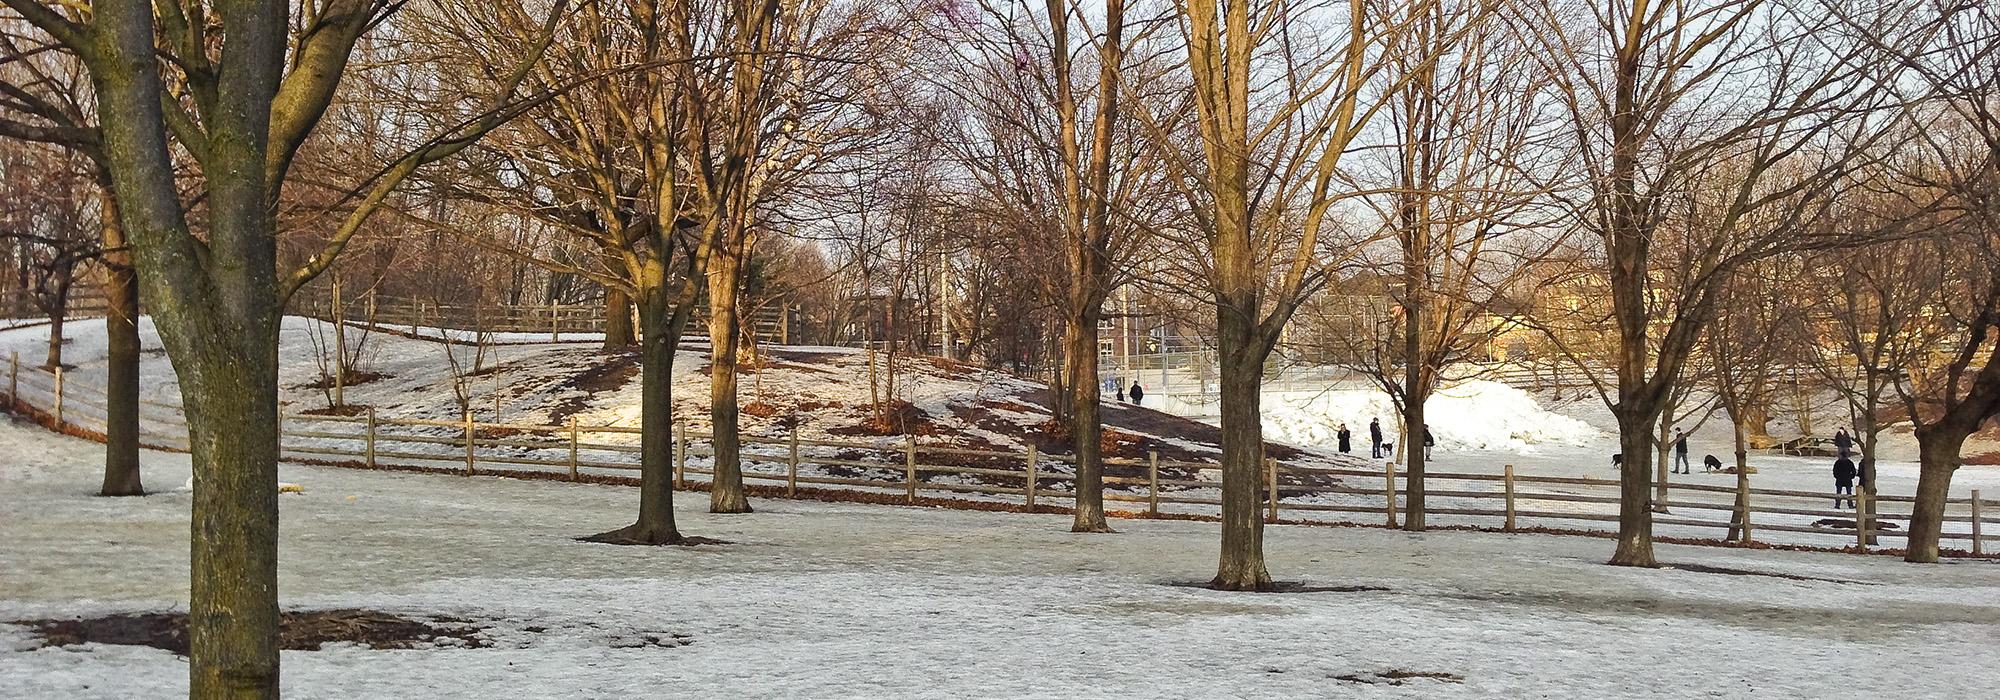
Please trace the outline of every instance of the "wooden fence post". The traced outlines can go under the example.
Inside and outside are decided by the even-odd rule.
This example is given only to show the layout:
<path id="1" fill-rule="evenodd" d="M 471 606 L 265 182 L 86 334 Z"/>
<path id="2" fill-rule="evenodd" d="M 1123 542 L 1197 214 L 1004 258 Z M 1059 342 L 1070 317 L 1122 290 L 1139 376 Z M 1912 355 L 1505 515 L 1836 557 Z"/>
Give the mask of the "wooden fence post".
<path id="1" fill-rule="evenodd" d="M 685 490 L 685 470 L 687 458 L 687 449 L 688 431 L 685 423 L 677 420 L 674 432 L 679 436 L 674 439 L 675 449 L 674 485 L 676 490 Z"/>
<path id="2" fill-rule="evenodd" d="M 1868 545 L 1872 539 L 1873 519 L 1871 511 L 1873 503 L 1867 488 L 1857 489 L 1856 516 L 1857 546 L 1863 553 L 1867 552 Z"/>
<path id="3" fill-rule="evenodd" d="M 1513 533 L 1516 529 L 1516 497 L 1514 465 L 1509 464 L 1504 466 L 1503 478 L 1505 505 L 1504 531 Z"/>
<path id="4" fill-rule="evenodd" d="M 376 409 L 372 406 L 367 409 L 365 427 L 365 465 L 374 469 L 377 465 L 376 451 L 377 431 L 377 420 Z"/>
<path id="5" fill-rule="evenodd" d="M 560 330 L 558 306 L 556 301 L 551 300 L 549 307 L 550 315 L 550 323 L 552 342 L 560 343 Z"/>
<path id="6" fill-rule="evenodd" d="M 913 504 L 916 498 L 917 482 L 916 452 L 914 435 L 907 435 L 905 447 L 906 485 L 906 502 Z"/>
<path id="7" fill-rule="evenodd" d="M 333 405 L 338 406 L 345 406 L 345 351 L 344 310 L 340 275 L 336 272 L 333 276 L 331 287 L 332 305 L 330 316 L 333 328 L 335 356 L 333 374 Z"/>
<path id="8" fill-rule="evenodd" d="M 1158 456 L 1157 451 L 1148 451 L 1148 477 L 1149 481 L 1148 516 L 1157 517 L 1159 512 L 1159 489 Z"/>
<path id="9" fill-rule="evenodd" d="M 1739 469 L 1737 476 L 1737 495 L 1736 512 L 1739 528 L 1739 542 L 1747 543 L 1752 540 L 1752 529 L 1750 519 L 1749 488 L 1747 475 L 1748 468 Z"/>
<path id="10" fill-rule="evenodd" d="M 569 417 L 569 438 L 568 463 L 570 480 L 574 481 L 579 478 L 579 459 L 580 439 L 579 422 L 577 417 L 573 415 Z"/>
<path id="11" fill-rule="evenodd" d="M 62 425 L 64 418 L 64 393 L 65 375 L 62 367 L 59 365 L 54 368 L 54 397 L 53 410 L 54 420 L 58 427 Z"/>
<path id="12" fill-rule="evenodd" d="M 463 426 L 465 446 L 465 463 L 467 476 L 476 474 L 475 459 L 476 437 L 472 411 L 468 405 L 463 414 Z"/>
<path id="13" fill-rule="evenodd" d="M 10 373 L 9 398 L 10 402 L 18 402 L 19 351 L 15 351 L 11 354 L 10 365 Z"/>
<path id="14" fill-rule="evenodd" d="M 1267 456 L 1264 461 L 1266 477 L 1266 489 L 1268 496 L 1268 520 L 1275 523 L 1279 517 L 1279 501 L 1280 495 L 1278 489 L 1276 460 Z"/>
<path id="15" fill-rule="evenodd" d="M 1394 461 L 1385 461 L 1385 511 L 1388 527 L 1393 528 L 1397 527 L 1397 518 Z"/>
<path id="16" fill-rule="evenodd" d="M 1971 493 L 1971 525 L 1972 543 L 1971 550 L 1974 555 L 1979 555 L 1983 553 L 1983 546 L 1981 542 L 1982 533 L 1981 518 L 1981 491 L 1975 488 Z"/>
<path id="17" fill-rule="evenodd" d="M 1027 510 L 1031 513 L 1035 511 L 1037 498 L 1038 474 L 1038 447 L 1032 444 L 1028 448 L 1026 460 L 1026 470 L 1027 474 L 1025 486 Z"/>
<path id="18" fill-rule="evenodd" d="M 799 443 L 797 427 L 794 425 L 790 427 L 787 484 L 787 498 L 796 498 L 797 492 L 797 483 L 799 460 Z"/>

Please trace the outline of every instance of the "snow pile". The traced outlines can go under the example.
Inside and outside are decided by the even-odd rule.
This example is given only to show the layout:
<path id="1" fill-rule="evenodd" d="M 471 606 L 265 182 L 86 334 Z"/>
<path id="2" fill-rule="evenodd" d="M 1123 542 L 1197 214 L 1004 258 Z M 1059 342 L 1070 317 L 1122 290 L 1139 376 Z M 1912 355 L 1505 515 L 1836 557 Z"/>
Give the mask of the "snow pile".
<path id="1" fill-rule="evenodd" d="M 1601 436 L 1598 430 L 1583 421 L 1549 411 L 1527 392 L 1499 382 L 1474 380 L 1440 390 L 1426 405 L 1427 419 L 1439 448 L 1492 450 L 1530 453 L 1542 445 L 1590 445 Z M 1336 446 L 1338 426 L 1344 422 L 1353 434 L 1354 449 L 1366 449 L 1370 419 L 1380 419 L 1386 440 L 1401 444 L 1396 410 L 1388 394 L 1374 390 L 1338 390 L 1300 394 L 1267 394 L 1263 412 L 1265 437 L 1302 446 Z"/>

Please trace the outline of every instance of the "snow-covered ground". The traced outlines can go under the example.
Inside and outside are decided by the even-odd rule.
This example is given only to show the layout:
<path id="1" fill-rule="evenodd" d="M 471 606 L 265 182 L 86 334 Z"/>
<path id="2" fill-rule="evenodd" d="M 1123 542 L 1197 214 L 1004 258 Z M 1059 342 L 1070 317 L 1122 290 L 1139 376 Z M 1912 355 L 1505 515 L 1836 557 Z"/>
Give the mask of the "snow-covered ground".
<path id="1" fill-rule="evenodd" d="M 1982 697 L 2000 686 L 2000 669 L 1970 650 L 2000 648 L 2000 564 L 1986 560 L 1913 567 L 1891 558 L 1661 546 L 1663 562 L 1807 576 L 1827 581 L 1604 567 L 1609 541 L 1574 537 L 1273 526 L 1266 533 L 1273 574 L 1309 584 L 1387 589 L 1274 595 L 1232 594 L 1163 585 L 1212 573 L 1216 536 L 1212 523 L 1119 520 L 1117 536 L 1071 535 L 1065 517 L 780 501 L 760 502 L 758 514 L 717 516 L 686 506 L 678 514 L 685 531 L 733 542 L 704 548 L 627 548 L 577 543 L 570 538 L 628 522 L 635 501 L 632 490 L 598 485 L 400 474 L 286 465 L 280 477 L 305 485 L 305 494 L 284 496 L 280 592 L 287 609 L 362 607 L 473 618 L 488 626 L 492 648 L 378 651 L 352 646 L 283 654 L 287 697 L 1065 697 L 1122 695 L 1152 697 Z M 92 498 L 100 446 L 21 426 L 0 424 L 0 447 L 20 457 L 0 474 L 0 620 L 185 608 L 187 493 L 164 493 L 136 500 Z M 0 624 L 0 698 L 168 697 L 184 692 L 185 662 L 164 650 L 100 645 L 31 651 L 23 629 Z M 185 479 L 185 456 L 147 453 L 147 481 L 158 487 Z M 1454 674 L 1460 681 L 1415 678 L 1400 687 L 1339 680 L 1395 670 Z M 635 640 L 664 633 L 689 635 L 687 647 L 632 647 Z"/>

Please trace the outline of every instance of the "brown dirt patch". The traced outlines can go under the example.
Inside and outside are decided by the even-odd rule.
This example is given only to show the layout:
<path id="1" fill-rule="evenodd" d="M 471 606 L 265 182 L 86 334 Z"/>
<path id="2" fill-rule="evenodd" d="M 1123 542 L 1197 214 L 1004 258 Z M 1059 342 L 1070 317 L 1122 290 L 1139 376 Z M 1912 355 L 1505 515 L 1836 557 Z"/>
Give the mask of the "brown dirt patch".
<path id="1" fill-rule="evenodd" d="M 1464 677 L 1453 673 L 1430 671 L 1416 671 L 1401 669 L 1390 669 L 1385 671 L 1335 675 L 1331 678 L 1345 682 L 1378 685 L 1402 686 L 1414 681 L 1435 681 L 1449 683 L 1463 683 Z"/>
<path id="2" fill-rule="evenodd" d="M 344 404 L 336 406 L 325 406 L 302 410 L 298 412 L 305 415 L 351 417 L 366 414 L 370 407 L 362 404 Z"/>
<path id="3" fill-rule="evenodd" d="M 1983 453 L 1968 455 L 1963 458 L 1963 464 L 1970 466 L 2000 466 L 2000 451 L 1990 451 Z"/>
<path id="4" fill-rule="evenodd" d="M 556 404 L 550 411 L 550 423 L 561 424 L 589 407 L 590 395 L 621 389 L 641 372 L 640 352 L 628 350 L 615 351 L 604 351 L 604 360 L 578 373 L 569 379 L 557 385 L 561 388 L 571 388 L 583 391 L 586 395 L 570 397 Z"/>
<path id="5" fill-rule="evenodd" d="M 335 609 L 331 610 L 288 611 L 281 614 L 279 644 L 282 650 L 314 651 L 331 642 L 357 643 L 375 649 L 407 649 L 430 645 L 482 648 L 492 646 L 481 634 L 484 627 L 469 620 L 444 616 L 411 616 L 361 609 Z M 89 643 L 146 646 L 186 655 L 188 648 L 186 613 L 131 613 L 87 618 L 25 620 L 10 623 L 27 627 L 41 639 L 35 648 L 49 648 Z"/>
<path id="6" fill-rule="evenodd" d="M 354 387 L 392 377 L 392 375 L 378 372 L 349 369 L 342 383 L 344 387 Z M 332 376 L 325 376 L 310 382 L 303 383 L 295 386 L 296 389 L 328 389 L 333 388 L 335 384 Z"/>
<path id="7" fill-rule="evenodd" d="M 740 413 L 761 418 L 768 418 L 779 414 L 781 410 L 777 405 L 762 401 L 753 401 L 739 407 Z"/>
<path id="8" fill-rule="evenodd" d="M 892 400 L 887 403 L 886 410 L 869 410 L 866 418 L 854 425 L 840 426 L 827 429 L 828 434 L 846 436 L 879 436 L 902 435 L 927 436 L 941 434 L 941 427 L 929 417 L 928 413 L 906 401 Z"/>

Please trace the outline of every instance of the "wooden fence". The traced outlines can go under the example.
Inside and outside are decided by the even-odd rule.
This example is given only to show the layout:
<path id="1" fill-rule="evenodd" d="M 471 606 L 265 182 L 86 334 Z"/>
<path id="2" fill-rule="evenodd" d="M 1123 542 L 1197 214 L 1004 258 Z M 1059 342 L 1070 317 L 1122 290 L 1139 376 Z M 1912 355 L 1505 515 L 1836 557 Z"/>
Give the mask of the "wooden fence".
<path id="1" fill-rule="evenodd" d="M 281 447 L 286 456 L 365 465 L 447 468 L 470 475 L 540 471 L 561 478 L 637 473 L 637 427 L 554 425 L 477 420 L 469 411 L 456 419 L 388 418 L 370 409 L 355 416 L 284 414 Z M 780 436 L 744 435 L 741 454 L 745 482 L 781 485 L 789 497 L 805 486 L 895 495 L 910 503 L 933 496 L 1037 506 L 1061 506 L 1074 498 L 1073 459 L 1028 448 L 1019 452 L 971 449 L 900 437 L 866 441 L 805 439 L 793 431 Z M 1752 487 L 1740 476 L 1735 486 L 1675 483 L 1653 519 L 1657 534 L 1748 541 L 1760 532 L 1811 536 L 1782 538 L 1800 544 L 1867 546 L 1904 537 L 1913 496 L 1884 494 L 1873 498 L 1878 515 L 1855 522 L 1855 511 L 1832 508 L 1834 493 Z M 1510 465 L 1497 474 L 1432 471 L 1426 473 L 1427 515 L 1436 524 L 1470 524 L 1510 531 L 1532 527 L 1615 531 L 1619 481 L 1613 479 L 1523 474 Z M 1259 498 L 1270 521 L 1398 523 L 1407 504 L 1407 475 L 1386 462 L 1380 470 L 1314 466 L 1266 459 Z M 1144 457 L 1106 459 L 1105 500 L 1148 515 L 1213 515 L 1219 507 L 1220 466 L 1213 462 L 1170 460 L 1150 452 Z M 7 389 L 13 401 L 85 431 L 103 431 L 103 393 L 14 360 Z M 1970 497 L 1947 500 L 1945 545 L 1983 554 L 2000 536 L 2000 503 L 1973 491 Z M 672 439 L 675 486 L 711 477 L 709 436 L 677 424 Z M 185 423 L 176 404 L 142 401 L 142 437 L 153 446 L 185 448 Z M 1845 521 L 1845 527 L 1814 527 L 1813 519 Z"/>
<path id="2" fill-rule="evenodd" d="M 342 297 L 337 289 L 327 295 L 295 298 L 289 311 L 326 320 L 341 319 L 350 324 L 391 329 L 406 329 L 412 336 L 431 328 L 478 332 L 548 334 L 553 342 L 562 342 L 564 333 L 581 342 L 583 335 L 604 332 L 605 310 L 601 304 L 444 304 L 426 300 L 378 296 L 373 291 L 353 297 Z M 797 316 L 791 307 L 766 306 L 750 311 L 745 320 L 761 343 L 789 344 Z M 690 327 L 693 332 L 702 332 L 705 317 L 704 309 L 698 309 Z"/>

